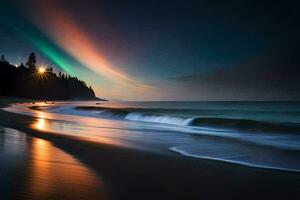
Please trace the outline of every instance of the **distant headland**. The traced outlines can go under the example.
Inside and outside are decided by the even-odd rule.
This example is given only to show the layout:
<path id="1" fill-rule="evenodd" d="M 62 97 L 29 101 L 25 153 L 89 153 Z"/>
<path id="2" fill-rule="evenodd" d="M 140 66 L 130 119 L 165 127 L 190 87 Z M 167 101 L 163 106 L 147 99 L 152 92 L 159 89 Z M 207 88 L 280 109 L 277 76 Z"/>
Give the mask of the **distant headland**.
<path id="1" fill-rule="evenodd" d="M 58 73 L 58 75 L 54 72 L 52 67 L 47 67 L 39 66 L 38 68 L 35 54 L 31 53 L 25 65 L 22 63 L 17 66 L 10 63 L 5 59 L 4 55 L 1 56 L 0 63 L 0 96 L 9 97 L 27 98 L 41 100 L 105 100 L 96 97 L 92 87 L 87 85 L 84 81 L 80 80 L 76 77 L 73 77 L 61 72 Z"/>

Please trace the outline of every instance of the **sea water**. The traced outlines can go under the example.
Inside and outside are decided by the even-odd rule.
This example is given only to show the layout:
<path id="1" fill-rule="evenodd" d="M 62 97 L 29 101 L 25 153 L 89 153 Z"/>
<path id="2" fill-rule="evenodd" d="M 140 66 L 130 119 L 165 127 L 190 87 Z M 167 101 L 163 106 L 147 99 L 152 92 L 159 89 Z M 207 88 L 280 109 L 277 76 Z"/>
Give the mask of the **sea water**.
<path id="1" fill-rule="evenodd" d="M 99 102 L 63 102 L 50 105 L 36 105 L 28 104 L 14 105 L 6 110 L 41 117 L 41 113 L 49 113 L 42 118 L 52 121 L 44 131 L 53 131 L 87 138 L 91 140 L 96 140 L 120 144 L 133 144 L 137 146 L 146 146 L 155 150 L 158 145 L 164 149 L 186 156 L 203 159 L 209 159 L 251 166 L 294 171 L 300 171 L 300 102 L 225 102 Z"/>

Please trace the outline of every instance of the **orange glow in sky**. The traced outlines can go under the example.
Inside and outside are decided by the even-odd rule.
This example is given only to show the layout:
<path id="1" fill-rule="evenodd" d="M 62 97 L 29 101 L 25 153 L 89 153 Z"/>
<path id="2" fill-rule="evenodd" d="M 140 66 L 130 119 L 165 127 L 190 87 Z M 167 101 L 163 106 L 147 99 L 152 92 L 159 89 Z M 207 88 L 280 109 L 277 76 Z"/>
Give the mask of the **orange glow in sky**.
<path id="1" fill-rule="evenodd" d="M 54 0 L 46 0 L 42 1 L 36 1 L 36 4 L 41 15 L 41 18 L 34 20 L 38 27 L 44 31 L 53 41 L 81 64 L 97 74 L 109 80 L 109 84 L 110 88 L 101 87 L 102 93 L 104 89 L 111 90 L 106 94 L 119 94 L 116 96 L 130 96 L 130 93 L 134 94 L 144 94 L 142 95 L 150 94 L 150 91 L 154 89 L 153 87 L 136 80 L 109 63 L 98 48 L 79 25 L 72 20 L 72 16 L 60 7 L 58 5 L 58 1 Z M 96 90 L 100 87 L 91 83 Z"/>

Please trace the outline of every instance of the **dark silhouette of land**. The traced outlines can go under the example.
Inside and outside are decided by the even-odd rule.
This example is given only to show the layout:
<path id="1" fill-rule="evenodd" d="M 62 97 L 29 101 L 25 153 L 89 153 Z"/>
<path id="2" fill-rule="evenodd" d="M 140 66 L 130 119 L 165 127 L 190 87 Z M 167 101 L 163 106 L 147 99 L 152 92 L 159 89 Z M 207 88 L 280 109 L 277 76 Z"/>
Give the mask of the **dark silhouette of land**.
<path id="1" fill-rule="evenodd" d="M 42 68 L 44 67 L 37 67 L 36 63 L 36 57 L 34 53 L 31 53 L 25 66 L 22 62 L 19 66 L 12 65 L 8 62 L 2 54 L 0 64 L 0 96 L 15 97 L 27 98 L 41 100 L 89 100 L 98 99 L 95 94 L 91 86 L 89 88 L 84 81 L 80 80 L 76 77 L 73 77 L 60 72 L 58 75 L 54 72 L 52 67 Z"/>

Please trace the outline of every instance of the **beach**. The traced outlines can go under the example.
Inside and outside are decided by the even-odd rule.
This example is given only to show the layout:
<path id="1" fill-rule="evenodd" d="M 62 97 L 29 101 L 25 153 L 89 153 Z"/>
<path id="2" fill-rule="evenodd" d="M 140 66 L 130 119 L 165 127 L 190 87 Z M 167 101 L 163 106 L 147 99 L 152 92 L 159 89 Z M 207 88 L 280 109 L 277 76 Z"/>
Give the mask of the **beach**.
<path id="1" fill-rule="evenodd" d="M 100 194 L 94 199 L 221 199 L 299 199 L 300 195 L 300 176 L 299 172 L 253 167 L 225 162 L 206 159 L 202 159 L 184 156 L 172 151 L 160 151 L 159 145 L 157 151 L 151 151 L 139 148 L 133 148 L 125 142 L 121 145 L 113 140 L 109 141 L 105 140 L 101 140 L 93 141 L 87 138 L 57 133 L 35 128 L 31 125 L 39 121 L 36 117 L 21 115 L 0 110 L 0 126 L 3 127 L 21 131 L 29 137 L 42 140 L 47 142 L 56 148 L 75 159 L 76 162 L 80 162 L 86 171 L 81 178 L 73 181 L 78 182 L 78 188 L 81 188 L 80 184 L 85 185 L 88 191 L 95 192 L 94 181 L 99 182 L 99 188 Z M 11 189 L 18 199 L 26 199 L 31 192 L 20 192 L 15 185 L 25 180 L 25 177 L 28 176 L 26 168 L 31 167 L 28 163 L 28 158 L 25 158 L 18 170 L 22 175 L 14 175 L 12 183 L 6 182 L 4 178 L 6 174 L 1 174 L 1 183 L 7 187 L 2 187 L 1 194 L 6 196 Z M 86 192 L 75 189 L 71 191 L 65 190 L 60 191 L 55 190 L 51 192 L 45 189 L 46 192 L 41 195 L 42 199 L 68 199 L 68 194 L 69 193 L 74 195 L 78 193 L 78 199 L 90 199 Z M 53 167 L 53 171 L 49 171 L 49 176 L 54 176 L 56 167 Z M 65 156 L 57 156 L 58 162 L 63 161 Z M 33 190 L 37 190 L 38 186 L 32 185 Z M 72 173 L 76 174 L 80 169 L 75 169 Z M 63 181 L 58 184 L 72 184 Z M 0 168 L 3 167 L 3 158 L 1 161 Z M 71 194 L 69 199 L 76 199 Z M 52 186 L 45 184 L 45 188 Z M 2 103 L 2 107 L 8 105 Z M 68 175 L 64 178 L 69 179 Z M 65 196 L 60 196 L 65 193 Z M 35 197 L 30 199 L 39 198 Z"/>
<path id="2" fill-rule="evenodd" d="M 300 69 L 299 65 L 300 45 L 300 1 L 264 1 L 260 0 L 230 1 L 218 0 L 182 1 L 166 0 L 160 1 L 68 0 L 0 0 L 0 72 L 0 200 L 215 200 L 276 200 L 300 200 Z"/>

